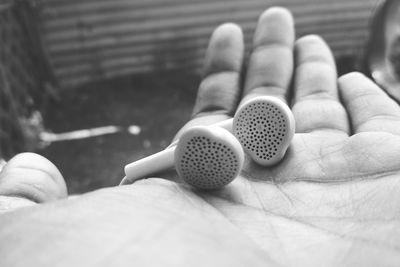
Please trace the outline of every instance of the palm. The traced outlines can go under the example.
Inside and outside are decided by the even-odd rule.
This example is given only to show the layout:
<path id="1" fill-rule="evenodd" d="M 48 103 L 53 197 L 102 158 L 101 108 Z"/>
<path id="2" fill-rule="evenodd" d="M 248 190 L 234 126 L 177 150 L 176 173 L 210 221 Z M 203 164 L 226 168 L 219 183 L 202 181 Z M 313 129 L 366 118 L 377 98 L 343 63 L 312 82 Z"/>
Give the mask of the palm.
<path id="1" fill-rule="evenodd" d="M 375 266 L 382 263 L 382 258 L 400 260 L 398 254 L 400 235 L 393 233 L 393 229 L 400 226 L 399 220 L 400 208 L 400 186 L 398 182 L 400 178 L 400 150 L 393 147 L 399 148 L 400 137 L 384 133 L 364 133 L 348 138 L 328 136 L 330 141 L 326 143 L 327 135 L 297 134 L 293 141 L 291 151 L 280 165 L 268 171 L 249 163 L 245 169 L 244 175 L 224 191 L 212 194 L 204 194 L 203 198 L 221 213 L 266 252 L 273 261 L 285 265 L 294 265 L 299 264 L 305 266 L 334 266 L 350 264 L 354 260 L 359 260 L 362 255 L 350 253 L 345 259 L 330 258 L 331 252 L 344 247 L 373 254 L 377 253 L 385 255 L 380 258 L 364 256 L 362 266 Z M 312 252 L 313 257 L 307 257 Z M 371 179 L 365 180 L 366 175 Z M 389 237 L 382 240 L 382 236 Z"/>
<path id="2" fill-rule="evenodd" d="M 266 170 L 253 164 L 249 171 L 249 175 L 255 177 L 271 177 L 276 182 L 280 183 L 290 181 L 302 180 L 322 182 L 339 182 L 348 181 L 363 177 L 377 178 L 392 175 L 399 175 L 400 157 L 400 148 L 400 136 L 395 135 L 383 132 L 362 132 L 349 137 L 339 134 L 296 134 L 294 138 L 290 149 L 286 157 L 282 163 L 270 170 Z"/>

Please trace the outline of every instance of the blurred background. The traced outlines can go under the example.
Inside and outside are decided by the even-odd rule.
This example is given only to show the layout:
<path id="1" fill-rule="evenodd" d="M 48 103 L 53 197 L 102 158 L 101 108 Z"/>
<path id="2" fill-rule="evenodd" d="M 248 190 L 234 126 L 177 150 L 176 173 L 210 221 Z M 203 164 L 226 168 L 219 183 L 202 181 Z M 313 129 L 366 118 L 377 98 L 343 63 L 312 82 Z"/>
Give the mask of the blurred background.
<path id="1" fill-rule="evenodd" d="M 94 189 L 118 184 L 123 175 L 123 165 L 166 147 L 176 132 L 189 118 L 200 79 L 202 62 L 209 37 L 215 27 L 224 22 L 234 22 L 243 27 L 248 50 L 258 17 L 265 8 L 277 5 L 289 8 L 294 14 L 298 36 L 311 33 L 320 35 L 325 38 L 333 50 L 338 63 L 339 72 L 344 73 L 360 68 L 360 57 L 363 53 L 373 13 L 382 1 L 375 0 L 154 0 L 0 0 L 0 158 L 7 160 L 17 153 L 24 151 L 34 151 L 50 159 L 61 171 L 67 182 L 70 193 L 81 193 Z"/>

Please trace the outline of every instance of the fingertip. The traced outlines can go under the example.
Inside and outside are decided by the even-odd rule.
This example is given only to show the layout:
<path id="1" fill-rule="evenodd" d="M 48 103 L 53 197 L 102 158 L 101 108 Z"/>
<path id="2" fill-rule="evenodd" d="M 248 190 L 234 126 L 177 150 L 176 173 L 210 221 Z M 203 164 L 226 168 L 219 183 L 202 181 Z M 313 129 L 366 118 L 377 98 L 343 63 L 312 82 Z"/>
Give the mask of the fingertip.
<path id="1" fill-rule="evenodd" d="M 295 42 L 295 48 L 296 64 L 297 66 L 301 64 L 305 61 L 307 62 L 311 61 L 323 63 L 327 63 L 328 64 L 336 69 L 334 58 L 331 50 L 329 46 L 325 40 L 321 36 L 312 34 L 313 35 L 307 35 L 300 38 Z"/>
<path id="2" fill-rule="evenodd" d="M 338 80 L 339 83 L 347 82 L 355 80 L 363 79 L 367 79 L 369 80 L 363 73 L 359 72 L 352 72 L 345 74 L 339 77 Z"/>
<path id="3" fill-rule="evenodd" d="M 338 86 L 341 94 L 343 98 L 344 103 L 348 105 L 352 101 L 369 94 L 370 95 L 374 94 L 376 96 L 383 95 L 387 96 L 382 89 L 373 81 L 362 73 L 360 72 L 353 72 L 342 75 L 338 79 Z"/>
<path id="4" fill-rule="evenodd" d="M 11 159 L 6 166 L 15 168 L 35 169 L 39 169 L 46 173 L 52 180 L 61 186 L 66 187 L 65 181 L 61 173 L 57 167 L 49 160 L 43 156 L 39 155 L 39 154 L 28 152 L 18 154 Z"/>
<path id="5" fill-rule="evenodd" d="M 399 122 L 399 113 L 400 109 L 398 104 L 391 98 L 372 80 L 363 74 L 358 72 L 352 72 L 340 77 L 338 82 L 344 105 L 346 108 L 352 123 L 353 131 L 354 133 L 367 132 L 385 132 L 399 135 L 400 131 Z"/>
<path id="6" fill-rule="evenodd" d="M 242 29 L 237 25 L 233 23 L 225 23 L 215 29 L 211 36 L 209 44 L 206 55 L 204 74 L 205 76 L 216 73 L 220 72 L 233 71 L 240 71 L 242 64 L 244 52 L 244 42 Z"/>
<path id="7" fill-rule="evenodd" d="M 305 45 L 309 46 L 316 45 L 322 45 L 327 46 L 327 44 L 324 39 L 320 36 L 315 34 L 309 34 L 311 35 L 306 35 L 301 37 L 296 41 L 296 45 Z"/>
<path id="8" fill-rule="evenodd" d="M 350 72 L 339 77 L 338 80 L 338 88 L 345 100 L 348 98 L 350 91 L 358 90 L 360 86 L 366 83 L 369 84 L 373 84 L 373 82 L 361 72 Z"/>
<path id="9" fill-rule="evenodd" d="M 294 28 L 294 20 L 292 14 L 288 9 L 281 7 L 273 7 L 264 11 L 260 16 L 258 21 L 258 25 L 256 31 L 254 43 L 255 46 L 262 44 L 266 42 L 272 43 L 275 39 L 277 43 L 284 44 L 291 46 L 293 45 L 295 37 Z"/>
<path id="10" fill-rule="evenodd" d="M 57 167 L 51 162 L 43 156 L 33 153 L 22 153 L 13 157 L 4 167 L 4 168 L 0 174 L 0 195 L 11 196 L 16 196 L 26 198 L 34 201 L 40 203 L 46 202 L 52 200 L 64 198 L 68 195 L 65 181 Z"/>
<path id="11" fill-rule="evenodd" d="M 293 16 L 291 12 L 286 8 L 284 7 L 277 6 L 266 9 L 261 15 L 260 14 L 259 21 L 262 21 L 266 19 L 269 20 L 274 20 L 289 21 L 293 22 Z"/>
<path id="12" fill-rule="evenodd" d="M 229 22 L 220 25 L 214 30 L 213 35 L 217 35 L 221 37 L 228 38 L 237 37 L 241 37 L 243 36 L 243 32 L 240 26 L 235 23 Z"/>
<path id="13" fill-rule="evenodd" d="M 385 95 L 385 94 L 378 85 L 362 73 L 358 72 L 353 72 L 342 75 L 338 79 L 338 86 L 341 94 L 343 98 L 344 103 L 348 103 L 365 95 L 366 94 Z"/>

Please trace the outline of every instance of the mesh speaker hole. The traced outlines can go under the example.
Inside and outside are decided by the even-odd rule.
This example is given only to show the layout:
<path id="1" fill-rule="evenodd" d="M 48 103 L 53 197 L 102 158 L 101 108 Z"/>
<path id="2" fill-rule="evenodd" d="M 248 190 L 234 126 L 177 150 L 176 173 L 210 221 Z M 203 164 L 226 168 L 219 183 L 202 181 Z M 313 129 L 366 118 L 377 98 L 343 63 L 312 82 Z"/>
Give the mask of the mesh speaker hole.
<path id="1" fill-rule="evenodd" d="M 230 147 L 205 137 L 193 137 L 187 142 L 186 149 L 182 156 L 180 165 L 183 178 L 188 184 L 199 188 L 208 189 L 219 188 L 231 182 L 237 176 L 239 162 L 237 156 Z"/>
<path id="2" fill-rule="evenodd" d="M 282 111 L 272 103 L 264 102 L 255 102 L 244 108 L 236 121 L 235 134 L 243 146 L 245 150 L 250 152 L 255 155 L 260 159 L 266 161 L 273 159 L 277 154 L 283 142 L 287 129 L 286 118 Z"/>

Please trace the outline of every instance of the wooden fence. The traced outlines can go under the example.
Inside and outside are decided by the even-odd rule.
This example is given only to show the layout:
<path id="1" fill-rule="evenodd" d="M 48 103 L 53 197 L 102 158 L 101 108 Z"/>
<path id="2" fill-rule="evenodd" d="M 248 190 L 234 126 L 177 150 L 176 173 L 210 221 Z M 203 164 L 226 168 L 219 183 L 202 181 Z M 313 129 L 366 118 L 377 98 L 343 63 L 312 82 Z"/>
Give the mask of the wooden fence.
<path id="1" fill-rule="evenodd" d="M 57 78 L 64 87 L 75 86 L 94 79 L 101 79 L 126 74 L 158 70 L 180 68 L 196 71 L 201 65 L 205 47 L 212 30 L 221 23 L 229 21 L 237 23 L 243 27 L 248 46 L 257 18 L 264 9 L 276 5 L 288 7 L 295 15 L 297 32 L 299 36 L 311 33 L 321 34 L 330 44 L 336 55 L 356 53 L 366 36 L 366 31 L 371 15 L 380 0 L 205 0 L 35 0 L 40 9 L 44 33 L 44 40 Z"/>

